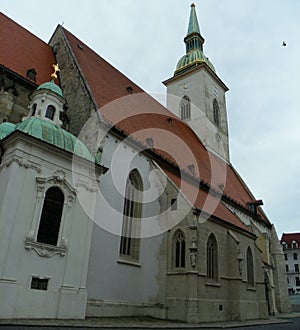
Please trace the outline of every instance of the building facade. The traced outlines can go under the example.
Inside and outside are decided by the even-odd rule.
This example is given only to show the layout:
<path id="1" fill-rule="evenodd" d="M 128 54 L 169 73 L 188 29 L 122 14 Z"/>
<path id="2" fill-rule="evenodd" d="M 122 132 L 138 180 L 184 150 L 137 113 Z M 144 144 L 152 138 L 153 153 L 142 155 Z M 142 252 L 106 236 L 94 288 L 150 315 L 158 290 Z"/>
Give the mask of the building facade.
<path id="1" fill-rule="evenodd" d="M 164 107 L 102 58 L 69 31 L 59 25 L 47 45 L 3 14 L 0 18 L 4 50 L 1 54 L 0 125 L 0 245 L 0 298 L 0 318 L 83 318 L 93 316 L 128 316 L 147 315 L 164 319 L 181 320 L 191 323 L 262 318 L 289 310 L 283 253 L 274 227 L 262 210 L 262 201 L 255 198 L 230 162 L 225 92 L 228 90 L 203 52 L 204 39 L 201 35 L 194 4 L 192 4 L 187 35 L 185 39 L 186 53 L 178 62 L 174 75 L 164 82 L 168 90 L 168 108 Z M 16 43 L 23 56 L 18 62 L 14 57 Z"/>
<path id="2" fill-rule="evenodd" d="M 288 285 L 288 290 L 290 294 L 299 293 L 300 291 L 300 272 L 299 267 L 300 253 L 300 249 L 299 245 L 300 241 L 300 233 L 283 233 L 280 241 L 283 249 L 285 260 L 286 273 Z"/>

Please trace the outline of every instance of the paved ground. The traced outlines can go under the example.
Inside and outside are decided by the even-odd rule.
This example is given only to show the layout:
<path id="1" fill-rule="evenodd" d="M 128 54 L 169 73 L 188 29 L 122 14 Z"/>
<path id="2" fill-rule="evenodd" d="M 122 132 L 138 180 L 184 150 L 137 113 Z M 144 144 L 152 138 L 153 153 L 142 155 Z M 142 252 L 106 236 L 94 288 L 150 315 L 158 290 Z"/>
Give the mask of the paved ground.
<path id="1" fill-rule="evenodd" d="M 241 322 L 236 321 L 207 323 L 195 325 L 178 322 L 173 322 L 148 318 L 128 318 L 124 317 L 116 318 L 89 318 L 85 320 L 4 320 L 0 320 L 0 330 L 23 329 L 29 330 L 34 329 L 53 330 L 53 328 L 66 330 L 71 329 L 75 330 L 88 329 L 112 329 L 117 330 L 132 329 L 136 330 L 153 329 L 166 329 L 170 330 L 187 329 L 209 329 L 262 330 L 300 330 L 300 313 L 294 313 L 292 314 L 281 314 L 276 317 L 272 317 L 267 320 L 257 320 Z"/>

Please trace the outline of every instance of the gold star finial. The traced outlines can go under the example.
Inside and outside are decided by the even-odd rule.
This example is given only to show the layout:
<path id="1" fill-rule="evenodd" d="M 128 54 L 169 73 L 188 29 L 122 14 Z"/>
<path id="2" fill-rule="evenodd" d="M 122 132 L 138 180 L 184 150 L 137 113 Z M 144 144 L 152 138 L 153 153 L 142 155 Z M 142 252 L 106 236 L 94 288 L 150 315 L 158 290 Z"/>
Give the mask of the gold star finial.
<path id="1" fill-rule="evenodd" d="M 58 64 L 54 64 L 52 65 L 54 69 L 54 71 L 51 75 L 52 80 L 53 79 L 57 79 L 57 74 L 56 73 L 60 71 Z"/>

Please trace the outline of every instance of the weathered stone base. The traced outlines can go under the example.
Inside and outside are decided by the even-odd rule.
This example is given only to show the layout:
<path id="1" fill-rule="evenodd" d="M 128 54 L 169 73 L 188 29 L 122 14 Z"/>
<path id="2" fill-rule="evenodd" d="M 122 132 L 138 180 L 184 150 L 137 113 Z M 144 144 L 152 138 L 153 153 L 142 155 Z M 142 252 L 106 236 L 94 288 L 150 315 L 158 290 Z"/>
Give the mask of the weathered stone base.
<path id="1" fill-rule="evenodd" d="M 221 300 L 199 299 L 193 299 L 192 301 L 188 299 L 170 299 L 169 297 L 168 302 L 167 319 L 171 320 L 184 321 L 188 323 L 214 322 L 219 321 L 232 321 L 230 320 L 240 321 L 256 319 L 268 319 L 268 314 L 267 305 L 266 301 L 254 302 L 256 301 L 227 301 Z"/>
<path id="2" fill-rule="evenodd" d="M 166 314 L 167 308 L 159 304 L 151 303 L 137 303 L 117 302 L 113 301 L 93 300 L 88 300 L 87 304 L 86 313 L 86 317 L 111 317 L 134 316 L 149 316 L 161 319 L 166 319 Z"/>

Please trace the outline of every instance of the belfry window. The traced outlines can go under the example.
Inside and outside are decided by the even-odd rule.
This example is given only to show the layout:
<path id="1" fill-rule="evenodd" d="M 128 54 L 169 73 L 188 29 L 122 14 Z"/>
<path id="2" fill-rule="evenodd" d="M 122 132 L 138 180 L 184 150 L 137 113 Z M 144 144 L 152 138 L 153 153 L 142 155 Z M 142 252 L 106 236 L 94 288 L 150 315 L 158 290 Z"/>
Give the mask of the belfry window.
<path id="1" fill-rule="evenodd" d="M 45 117 L 50 119 L 53 120 L 55 112 L 55 107 L 52 105 L 48 105 L 47 109 L 46 110 Z"/>
<path id="2" fill-rule="evenodd" d="M 50 187 L 46 192 L 44 200 L 38 232 L 37 237 L 37 242 L 45 243 L 47 244 L 56 246 L 57 244 L 60 226 L 63 208 L 64 202 L 64 194 L 59 188 L 55 187 Z"/>
<path id="3" fill-rule="evenodd" d="M 184 96 L 181 101 L 180 104 L 180 115 L 182 120 L 190 120 L 191 118 L 191 105 L 190 100 L 188 96 Z"/>
<path id="4" fill-rule="evenodd" d="M 217 242 L 215 237 L 212 233 L 208 238 L 207 245 L 207 279 L 217 281 L 218 279 L 218 251 Z"/>
<path id="5" fill-rule="evenodd" d="M 137 171 L 133 169 L 130 173 L 127 179 L 125 194 L 123 213 L 123 221 L 121 238 L 120 245 L 120 256 L 128 258 L 137 261 L 139 260 L 140 232 L 140 221 L 142 214 L 142 190 L 143 190 L 141 177 Z"/>
<path id="6" fill-rule="evenodd" d="M 216 99 L 214 99 L 213 102 L 213 119 L 215 123 L 215 124 L 219 126 L 220 122 L 220 114 L 219 107 L 218 103 Z"/>
<path id="7" fill-rule="evenodd" d="M 251 247 L 248 247 L 247 252 L 247 282 L 249 286 L 254 286 L 254 275 L 253 258 L 252 252 L 250 248 Z"/>
<path id="8" fill-rule="evenodd" d="M 180 230 L 179 230 L 175 233 L 173 241 L 174 261 L 174 266 L 177 268 L 184 268 L 185 266 L 185 240 L 184 233 Z"/>

